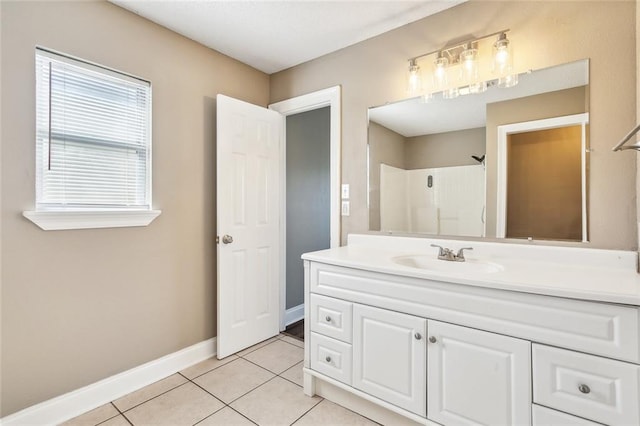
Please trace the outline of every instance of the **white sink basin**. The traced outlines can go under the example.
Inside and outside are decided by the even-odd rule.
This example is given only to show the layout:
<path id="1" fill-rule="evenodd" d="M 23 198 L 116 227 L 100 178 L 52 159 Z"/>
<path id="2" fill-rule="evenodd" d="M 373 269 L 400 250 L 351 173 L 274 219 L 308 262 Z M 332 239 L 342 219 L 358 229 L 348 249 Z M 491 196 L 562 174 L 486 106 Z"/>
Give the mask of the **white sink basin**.
<path id="1" fill-rule="evenodd" d="M 391 259 L 394 263 L 404 266 L 426 270 L 441 272 L 466 273 L 493 273 L 501 271 L 505 268 L 501 265 L 496 263 L 472 259 L 468 259 L 464 262 L 448 261 L 438 259 L 433 257 L 433 255 L 407 255 L 395 257 Z"/>

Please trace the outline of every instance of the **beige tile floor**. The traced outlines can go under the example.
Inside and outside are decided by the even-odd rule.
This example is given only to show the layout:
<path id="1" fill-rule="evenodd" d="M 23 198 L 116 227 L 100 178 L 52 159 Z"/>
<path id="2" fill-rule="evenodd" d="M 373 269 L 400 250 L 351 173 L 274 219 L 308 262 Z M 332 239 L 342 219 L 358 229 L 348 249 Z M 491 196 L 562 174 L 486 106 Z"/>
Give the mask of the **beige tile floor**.
<path id="1" fill-rule="evenodd" d="M 222 360 L 211 358 L 64 423 L 65 426 L 80 426 L 197 425 L 201 426 L 228 425 L 292 425 L 301 426 L 324 425 L 374 425 L 378 424 L 336 404 L 316 396 L 312 398 L 305 396 L 302 391 L 303 342 L 288 336 L 280 335 L 275 337 Z"/>

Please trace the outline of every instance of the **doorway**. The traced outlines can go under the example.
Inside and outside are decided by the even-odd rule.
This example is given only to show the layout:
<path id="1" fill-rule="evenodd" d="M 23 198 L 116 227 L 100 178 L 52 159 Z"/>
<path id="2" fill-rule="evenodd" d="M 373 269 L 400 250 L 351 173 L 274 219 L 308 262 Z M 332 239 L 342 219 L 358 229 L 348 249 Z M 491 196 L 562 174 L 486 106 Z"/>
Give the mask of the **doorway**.
<path id="1" fill-rule="evenodd" d="M 586 157 L 588 113 L 507 125 L 498 127 L 498 204 L 497 237 L 563 240 L 568 241 L 587 241 L 587 204 Z"/>
<path id="2" fill-rule="evenodd" d="M 283 169 L 281 178 L 283 198 L 282 215 L 282 242 L 280 298 L 280 330 L 304 318 L 304 271 L 300 255 L 305 252 L 327 248 L 338 247 L 340 243 L 340 170 L 341 136 L 340 87 L 338 86 L 272 104 L 269 108 L 282 114 L 285 118 L 284 142 L 282 149 L 282 159 Z M 319 161 L 320 156 L 326 160 Z"/>
<path id="3" fill-rule="evenodd" d="M 303 253 L 326 249 L 330 246 L 330 106 L 288 116 L 285 121 L 286 147 L 286 202 L 285 279 L 286 283 L 285 318 L 285 326 L 288 327 L 303 315 L 304 299 L 304 268 L 300 258 Z"/>

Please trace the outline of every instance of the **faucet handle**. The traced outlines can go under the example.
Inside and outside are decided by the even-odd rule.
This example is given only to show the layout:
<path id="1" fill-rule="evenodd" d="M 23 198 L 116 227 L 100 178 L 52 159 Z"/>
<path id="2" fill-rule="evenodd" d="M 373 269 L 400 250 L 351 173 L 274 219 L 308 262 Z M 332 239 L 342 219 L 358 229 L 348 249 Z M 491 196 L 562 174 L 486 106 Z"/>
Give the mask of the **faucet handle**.
<path id="1" fill-rule="evenodd" d="M 473 250 L 473 248 L 471 247 L 467 247 L 463 248 L 460 248 L 457 253 L 456 257 L 457 259 L 462 261 L 465 259 L 464 254 L 464 250 Z"/>
<path id="2" fill-rule="evenodd" d="M 440 249 L 439 250 L 438 256 L 445 256 L 446 252 L 449 249 L 446 249 L 443 247 L 439 245 L 433 244 L 431 244 L 431 247 L 435 247 Z"/>

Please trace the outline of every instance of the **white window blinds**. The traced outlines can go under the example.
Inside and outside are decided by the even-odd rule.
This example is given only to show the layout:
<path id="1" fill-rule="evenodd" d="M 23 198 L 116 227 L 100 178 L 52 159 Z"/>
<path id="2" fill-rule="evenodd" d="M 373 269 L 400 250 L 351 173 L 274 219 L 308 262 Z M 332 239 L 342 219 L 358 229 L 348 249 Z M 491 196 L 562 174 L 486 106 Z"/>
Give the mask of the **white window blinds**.
<path id="1" fill-rule="evenodd" d="M 36 60 L 36 210 L 147 210 L 151 208 L 151 146 L 150 142 L 151 90 L 149 82 L 37 48 Z"/>

